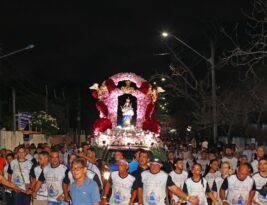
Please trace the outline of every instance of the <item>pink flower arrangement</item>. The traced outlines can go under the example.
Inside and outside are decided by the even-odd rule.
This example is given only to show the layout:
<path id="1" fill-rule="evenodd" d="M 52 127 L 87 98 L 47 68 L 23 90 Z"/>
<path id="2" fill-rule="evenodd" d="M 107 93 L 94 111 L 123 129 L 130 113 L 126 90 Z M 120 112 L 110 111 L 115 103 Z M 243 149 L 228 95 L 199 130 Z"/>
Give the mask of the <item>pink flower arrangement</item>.
<path id="1" fill-rule="evenodd" d="M 133 73 L 118 73 L 118 74 L 111 76 L 110 79 L 112 79 L 115 84 L 115 85 L 119 85 L 117 84 L 122 81 L 129 80 L 135 83 L 138 88 L 142 85 L 143 82 L 146 82 L 146 80 L 145 80 L 141 77 Z"/>
<path id="2" fill-rule="evenodd" d="M 149 83 L 139 76 L 133 73 L 120 73 L 110 77 L 110 78 L 102 83 L 106 85 L 108 92 L 105 92 L 100 100 L 95 104 L 100 113 L 100 119 L 97 120 L 93 127 L 94 131 L 98 133 L 106 131 L 109 128 L 116 128 L 117 126 L 118 99 L 121 96 L 125 94 L 121 89 L 117 87 L 119 82 L 129 80 L 134 83 L 135 83 L 138 89 L 134 90 L 131 94 L 137 99 L 137 109 L 135 114 L 136 116 L 136 124 L 135 129 L 141 129 L 148 130 L 157 134 L 160 132 L 160 128 L 159 123 L 151 118 L 152 114 L 154 110 L 154 104 L 151 95 L 147 92 L 151 86 Z M 93 90 L 93 97 L 97 98 L 96 94 Z"/>

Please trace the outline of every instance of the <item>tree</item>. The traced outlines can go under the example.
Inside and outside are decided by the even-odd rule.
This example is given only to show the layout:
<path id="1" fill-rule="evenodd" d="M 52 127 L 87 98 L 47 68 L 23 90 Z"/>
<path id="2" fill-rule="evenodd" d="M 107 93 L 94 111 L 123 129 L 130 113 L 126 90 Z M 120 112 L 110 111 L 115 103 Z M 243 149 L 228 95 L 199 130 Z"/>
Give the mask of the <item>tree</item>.
<path id="1" fill-rule="evenodd" d="M 222 31 L 232 44 L 233 48 L 231 49 L 225 50 L 223 58 L 221 62 L 236 67 L 242 67 L 245 71 L 245 78 L 253 77 L 259 79 L 258 71 L 259 65 L 265 65 L 265 60 L 267 56 L 267 44 L 266 40 L 267 26 L 266 28 L 267 20 L 267 0 L 254 0 L 252 7 L 252 10 L 244 14 L 247 18 L 246 26 L 236 24 L 229 34 L 224 28 Z"/>
<path id="2" fill-rule="evenodd" d="M 197 76 L 189 67 L 184 64 L 180 58 L 175 54 L 174 60 L 171 63 L 169 72 L 165 73 L 156 73 L 151 77 L 151 81 L 162 81 L 164 78 L 163 86 L 169 96 L 177 101 L 184 99 L 187 103 L 187 108 L 191 114 L 188 114 L 191 119 L 191 123 L 193 123 L 194 130 L 199 131 L 212 128 L 212 117 L 211 112 L 212 108 L 211 99 L 211 86 L 209 78 L 209 72 L 206 72 L 206 76 Z"/>
<path id="3" fill-rule="evenodd" d="M 39 111 L 41 112 L 35 112 L 33 113 L 31 118 L 30 123 L 32 130 L 36 130 L 41 132 L 47 135 L 57 134 L 59 130 L 59 128 L 57 124 L 57 120 L 50 115 L 43 111 Z"/>
<path id="4" fill-rule="evenodd" d="M 254 0 L 252 4 L 252 10 L 244 14 L 247 18 L 247 22 L 245 26 L 243 25 L 236 24 L 232 30 L 232 32 L 227 32 L 224 28 L 222 31 L 232 44 L 232 48 L 225 51 L 221 61 L 222 65 L 229 65 L 240 70 L 244 74 L 239 78 L 243 85 L 247 84 L 246 101 L 249 109 L 247 113 L 248 123 L 256 123 L 259 128 L 266 116 L 266 90 L 267 85 L 266 78 L 267 71 L 266 67 L 267 47 L 266 37 L 267 29 L 266 25 L 267 23 L 267 0 Z"/>

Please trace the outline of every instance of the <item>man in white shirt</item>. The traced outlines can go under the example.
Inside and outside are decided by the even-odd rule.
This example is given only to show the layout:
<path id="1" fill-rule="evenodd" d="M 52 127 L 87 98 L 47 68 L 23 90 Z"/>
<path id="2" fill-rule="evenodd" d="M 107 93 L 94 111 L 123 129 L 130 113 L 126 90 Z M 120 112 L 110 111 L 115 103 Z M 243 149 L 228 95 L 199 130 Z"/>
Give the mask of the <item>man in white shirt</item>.
<path id="1" fill-rule="evenodd" d="M 230 163 L 231 167 L 231 168 L 233 171 L 233 172 L 235 171 L 237 167 L 238 160 L 235 156 L 234 158 L 234 151 L 232 147 L 232 145 L 231 147 L 230 145 L 226 147 L 225 152 L 225 157 L 222 158 L 222 162 L 225 162 L 226 161 Z"/>
<path id="2" fill-rule="evenodd" d="M 45 176 L 49 170 L 50 165 L 49 164 L 49 153 L 45 151 L 41 151 L 38 155 L 39 159 L 38 158 L 39 166 L 37 166 L 31 171 L 32 187 L 35 187 L 36 183 L 36 182 L 43 171 Z M 37 190 L 35 189 L 32 194 L 33 198 L 33 205 L 47 205 L 48 203 L 48 195 L 46 183 L 45 182 L 41 184 L 39 189 Z"/>
<path id="3" fill-rule="evenodd" d="M 175 168 L 176 169 L 169 173 L 170 177 L 171 175 L 172 180 L 176 186 L 180 188 L 181 189 L 183 189 L 184 183 L 187 178 L 188 178 L 188 174 L 187 172 L 183 170 L 183 159 L 179 158 L 174 161 Z M 179 197 L 178 197 L 170 192 L 169 192 L 171 196 L 172 203 L 178 203 L 179 201 Z"/>
<path id="4" fill-rule="evenodd" d="M 254 197 L 256 188 L 254 180 L 250 177 L 250 168 L 248 164 L 241 164 L 237 171 L 237 174 L 233 175 L 230 176 L 225 179 L 221 187 L 220 192 L 220 198 L 222 199 L 223 205 L 229 205 L 227 204 L 234 205 L 251 205 Z M 226 195 L 226 191 L 228 191 L 227 197 Z"/>
<path id="5" fill-rule="evenodd" d="M 125 205 L 134 204 L 132 203 L 134 202 L 130 203 L 131 197 L 133 202 L 133 192 L 136 188 L 136 178 L 128 173 L 129 167 L 128 162 L 125 160 L 121 160 L 118 162 L 119 170 L 120 171 L 116 171 L 112 172 L 108 181 L 105 186 L 103 194 L 101 203 L 104 204 L 106 203 L 107 196 L 111 188 L 113 190 L 112 191 L 110 199 L 109 204 L 114 205 L 118 204 Z"/>
<path id="6" fill-rule="evenodd" d="M 246 148 L 243 152 L 243 155 L 246 155 L 248 160 L 248 162 L 250 162 L 254 159 L 252 159 L 253 156 L 256 152 L 255 148 L 255 144 L 249 144 L 247 148 L 247 150 Z"/>
<path id="7" fill-rule="evenodd" d="M 143 171 L 141 174 L 141 178 L 138 182 L 138 192 L 142 194 L 143 198 L 139 198 L 139 204 L 149 205 L 153 204 L 158 205 L 166 205 L 166 188 L 174 194 L 183 199 L 185 199 L 190 202 L 196 205 L 199 201 L 197 197 L 195 196 L 190 196 L 185 193 L 179 188 L 176 186 L 169 175 L 163 171 L 161 171 L 162 163 L 160 159 L 158 158 L 154 158 L 149 162 L 150 170 Z M 137 195 L 140 196 L 140 194 Z"/>
<path id="8" fill-rule="evenodd" d="M 10 164 L 10 165 L 7 172 L 8 172 L 8 177 L 9 181 L 11 181 L 16 185 L 27 192 L 30 188 L 30 171 L 32 167 L 32 162 L 26 159 L 26 152 L 24 147 L 19 147 L 18 152 L 18 158 L 13 160 Z M 14 204 L 26 205 L 30 205 L 31 197 L 31 196 L 21 192 L 19 193 L 14 193 Z"/>
<path id="9" fill-rule="evenodd" d="M 197 163 L 201 164 L 202 168 L 202 175 L 205 174 L 209 164 L 208 155 L 206 150 L 201 150 L 199 154 L 200 154 L 199 159 L 198 158 Z"/>
<path id="10" fill-rule="evenodd" d="M 263 146 L 259 146 L 259 148 L 258 146 L 256 150 L 257 156 L 257 158 L 252 161 L 251 164 L 251 165 L 253 169 L 253 173 L 259 172 L 258 171 L 258 161 L 264 156 L 265 152 L 264 148 Z"/>
<path id="11" fill-rule="evenodd" d="M 51 164 L 48 170 L 48 171 L 43 170 L 43 171 L 40 175 L 36 184 L 36 189 L 34 190 L 39 190 L 40 186 L 45 182 L 46 184 L 48 195 L 48 205 L 68 205 L 68 202 L 64 202 L 63 188 L 62 187 L 63 180 L 66 176 L 66 171 L 67 169 L 65 165 L 60 164 L 59 152 L 54 150 L 52 150 L 50 156 L 50 162 Z"/>
<path id="12" fill-rule="evenodd" d="M 253 204 L 258 205 L 262 205 L 267 204 L 267 197 L 266 195 L 267 193 L 262 193 L 264 192 L 263 188 L 267 186 L 267 156 L 265 156 L 259 160 L 259 172 L 253 175 L 252 177 L 255 181 L 256 187 L 256 191 L 255 196 L 253 200 Z"/>

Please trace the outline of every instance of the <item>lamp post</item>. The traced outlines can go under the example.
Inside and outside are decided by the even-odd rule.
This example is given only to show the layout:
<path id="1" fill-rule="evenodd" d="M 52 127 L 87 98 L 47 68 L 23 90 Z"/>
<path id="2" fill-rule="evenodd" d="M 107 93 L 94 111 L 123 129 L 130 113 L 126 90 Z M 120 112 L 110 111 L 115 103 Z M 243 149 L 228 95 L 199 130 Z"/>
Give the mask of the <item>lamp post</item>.
<path id="1" fill-rule="evenodd" d="M 13 131 L 16 131 L 16 91 L 14 87 L 12 87 L 12 112 L 13 118 L 12 122 L 13 121 L 12 125 Z M 33 44 L 31 44 L 21 49 L 16 50 L 14 51 L 1 56 L 0 55 L 0 60 L 7 57 L 21 52 L 27 50 L 31 49 L 35 47 Z M 0 125 L 1 127 L 2 118 L 2 114 L 0 111 Z M 2 106 L 1 103 L 1 97 L 0 100 L 0 106 Z M 1 107 L 0 110 L 1 112 Z M 1 75 L 1 71 L 0 73 Z"/>
<path id="2" fill-rule="evenodd" d="M 212 41 L 211 42 L 211 57 L 209 58 L 207 58 L 200 53 L 185 42 L 176 36 L 171 34 L 167 32 L 162 32 L 162 34 L 161 34 L 163 38 L 167 38 L 170 36 L 192 51 L 203 59 L 210 64 L 211 68 L 212 87 L 212 110 L 213 128 L 213 137 L 214 143 L 217 139 L 218 131 L 217 116 L 216 118 L 217 113 L 216 100 L 216 83 L 215 68 L 215 64 L 214 62 L 215 58 L 215 54 L 214 45 Z"/>
<path id="3" fill-rule="evenodd" d="M 21 52 L 25 50 L 27 50 L 31 49 L 35 47 L 33 44 L 31 44 L 21 49 L 19 49 L 17 50 L 4 55 L 0 56 L 0 60 L 4 58 L 15 54 Z"/>

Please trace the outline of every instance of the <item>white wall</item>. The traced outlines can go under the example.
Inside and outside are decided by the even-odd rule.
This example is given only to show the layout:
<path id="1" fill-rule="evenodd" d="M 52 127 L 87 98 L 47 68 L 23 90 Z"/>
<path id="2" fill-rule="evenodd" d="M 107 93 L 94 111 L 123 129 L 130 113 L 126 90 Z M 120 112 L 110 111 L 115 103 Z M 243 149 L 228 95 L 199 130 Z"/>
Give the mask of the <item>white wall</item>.
<path id="1" fill-rule="evenodd" d="M 10 131 L 1 131 L 0 134 L 0 147 L 12 150 L 16 147 L 21 144 L 29 144 L 33 143 L 36 145 L 39 143 L 45 143 L 47 142 L 46 138 L 44 134 L 34 134 L 30 135 L 29 141 L 25 142 L 24 143 L 23 134 L 21 131 L 14 131 L 16 132 Z"/>

